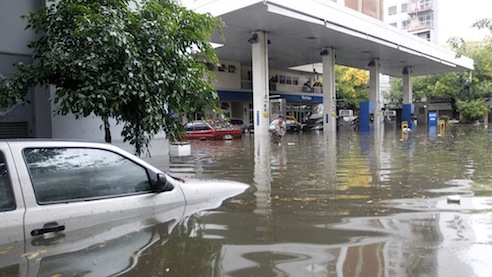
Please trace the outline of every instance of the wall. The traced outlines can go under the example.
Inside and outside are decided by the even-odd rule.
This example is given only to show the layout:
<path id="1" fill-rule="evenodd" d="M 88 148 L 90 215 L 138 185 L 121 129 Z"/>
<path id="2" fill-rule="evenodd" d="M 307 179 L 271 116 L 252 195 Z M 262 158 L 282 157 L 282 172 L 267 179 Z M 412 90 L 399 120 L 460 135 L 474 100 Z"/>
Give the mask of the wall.
<path id="1" fill-rule="evenodd" d="M 75 119 L 73 115 L 60 116 L 54 115 L 52 119 L 53 123 L 53 128 L 52 132 L 53 138 L 64 139 L 72 139 L 88 141 L 104 142 L 105 134 L 102 120 L 94 115 L 84 118 Z M 115 120 L 111 119 L 110 122 L 112 139 L 112 143 L 134 154 L 134 148 L 129 143 L 123 142 L 123 139 L 120 134 L 123 128 L 122 124 L 117 125 Z M 151 150 L 152 155 L 166 155 L 169 151 L 169 145 L 163 132 L 161 132 L 155 136 L 151 143 Z"/>
<path id="2" fill-rule="evenodd" d="M 214 67 L 213 69 L 216 79 L 215 84 L 214 82 L 215 87 L 220 88 L 241 89 L 241 67 L 239 62 L 227 61 L 223 60 L 219 62 L 223 65 L 220 67 Z"/>
<path id="3" fill-rule="evenodd" d="M 31 51 L 27 46 L 28 42 L 36 40 L 38 36 L 31 29 L 25 30 L 27 22 L 20 17 L 30 12 L 36 11 L 38 7 L 45 5 L 45 1 L 41 0 L 25 0 L 21 1 L 15 0 L 0 0 L 0 27 L 0 54 L 0 73 L 6 77 L 14 73 L 17 69 L 12 65 L 17 62 L 22 62 L 25 64 L 31 64 Z M 11 111 L 7 114 L 3 114 L 0 118 L 0 122 L 27 122 L 28 126 L 28 136 L 33 137 L 51 137 L 51 119 L 49 102 L 44 97 L 48 96 L 48 90 L 42 87 L 35 87 L 28 92 L 27 99 L 30 103 L 9 108 L 2 111 Z"/>
<path id="4" fill-rule="evenodd" d="M 296 76 L 298 77 L 298 85 L 288 85 L 284 84 L 276 83 L 276 91 L 291 92 L 302 92 L 302 87 L 305 82 L 313 78 L 313 73 L 293 71 L 269 69 L 269 80 L 273 77 L 277 77 L 277 80 L 279 75 L 283 75 Z M 248 74 L 251 70 L 251 66 L 247 65 L 241 65 L 241 80 L 243 85 L 242 89 L 252 89 Z M 246 87 L 249 83 L 250 87 Z"/>
<path id="5" fill-rule="evenodd" d="M 30 30 L 24 30 L 26 26 L 27 22 L 19 17 L 33 11 L 36 11 L 38 7 L 44 5 L 44 1 L 40 0 L 0 0 L 0 21 L 1 25 L 0 32 L 0 53 L 7 54 L 5 53 L 16 54 L 31 54 L 31 51 L 27 47 L 27 42 L 33 40 L 35 37 L 35 33 Z"/>

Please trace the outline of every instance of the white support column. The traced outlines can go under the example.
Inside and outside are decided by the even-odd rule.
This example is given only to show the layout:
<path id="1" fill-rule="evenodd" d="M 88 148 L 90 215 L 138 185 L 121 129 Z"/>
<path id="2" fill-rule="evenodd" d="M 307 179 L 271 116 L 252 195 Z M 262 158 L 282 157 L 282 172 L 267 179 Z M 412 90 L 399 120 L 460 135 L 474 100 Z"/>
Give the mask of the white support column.
<path id="1" fill-rule="evenodd" d="M 254 32 L 248 41 L 252 44 L 252 64 L 253 86 L 253 98 L 254 120 L 254 131 L 255 137 L 264 136 L 268 135 L 269 115 L 270 110 L 269 103 L 269 82 L 268 74 L 269 76 L 268 59 L 268 42 L 267 33 L 263 31 Z"/>
<path id="2" fill-rule="evenodd" d="M 324 133 L 330 132 L 331 133 L 336 133 L 336 101 L 335 78 L 335 48 L 323 48 L 321 52 L 322 59 L 323 75 L 323 102 L 324 108 L 323 117 L 323 125 Z"/>
<path id="3" fill-rule="evenodd" d="M 403 104 L 412 104 L 413 102 L 412 84 L 411 75 L 412 72 L 411 67 L 405 67 L 403 71 L 402 70 L 403 78 Z"/>
<path id="4" fill-rule="evenodd" d="M 380 63 L 379 59 L 373 59 L 369 62 L 370 72 L 370 94 L 369 92 L 370 100 L 374 106 L 374 127 L 375 131 L 380 129 L 381 125 L 381 120 L 380 95 Z"/>

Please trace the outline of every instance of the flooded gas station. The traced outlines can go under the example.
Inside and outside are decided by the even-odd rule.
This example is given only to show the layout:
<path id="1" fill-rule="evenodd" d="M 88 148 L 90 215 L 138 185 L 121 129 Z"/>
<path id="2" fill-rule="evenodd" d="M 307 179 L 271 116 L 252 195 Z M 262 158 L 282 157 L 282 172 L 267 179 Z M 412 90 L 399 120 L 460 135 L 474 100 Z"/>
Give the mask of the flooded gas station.
<path id="1" fill-rule="evenodd" d="M 241 140 L 227 141 L 196 141 L 191 143 L 190 155 L 171 156 L 169 164 L 161 163 L 165 170 L 179 177 L 216 178 L 234 180 L 252 184 L 247 192 L 228 200 L 218 209 L 200 212 L 177 224 L 166 239 L 152 245 L 142 253 L 131 275 L 136 276 L 143 272 L 154 272 L 153 276 L 394 276 L 488 276 L 492 269 L 492 258 L 489 254 L 492 249 L 492 194 L 491 131 L 483 127 L 459 125 L 451 125 L 443 131 L 422 126 L 406 134 L 397 129 L 387 128 L 381 133 L 340 130 L 333 141 L 321 132 L 292 133 L 285 136 L 282 146 L 255 147 L 255 137 L 245 134 Z M 159 163 L 159 157 L 153 157 L 154 162 Z"/>

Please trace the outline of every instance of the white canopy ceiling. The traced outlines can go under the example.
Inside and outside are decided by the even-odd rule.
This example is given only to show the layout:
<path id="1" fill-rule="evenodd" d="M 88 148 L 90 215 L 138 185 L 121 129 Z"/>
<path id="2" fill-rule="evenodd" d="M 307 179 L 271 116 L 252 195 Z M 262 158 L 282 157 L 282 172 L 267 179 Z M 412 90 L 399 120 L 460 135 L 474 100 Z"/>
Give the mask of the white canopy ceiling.
<path id="1" fill-rule="evenodd" d="M 248 41 L 254 31 L 266 31 L 271 44 L 269 46 L 269 67 L 277 69 L 286 69 L 296 66 L 321 62 L 320 51 L 325 47 L 332 47 L 336 49 L 336 63 L 363 69 L 369 69 L 368 64 L 371 59 L 380 59 L 382 73 L 393 76 L 401 76 L 404 67 L 411 67 L 414 75 L 420 75 L 469 70 L 473 70 L 473 60 L 466 57 L 457 58 L 455 53 L 426 41 L 373 18 L 328 1 L 310 0 L 297 1 L 293 0 L 217 0 L 213 1 L 198 1 L 192 9 L 201 13 L 209 12 L 216 16 L 220 16 L 226 25 L 223 29 L 224 40 L 215 34 L 212 41 L 225 45 L 215 50 L 221 60 L 239 61 L 246 64 L 251 63 L 252 55 L 251 45 Z"/>

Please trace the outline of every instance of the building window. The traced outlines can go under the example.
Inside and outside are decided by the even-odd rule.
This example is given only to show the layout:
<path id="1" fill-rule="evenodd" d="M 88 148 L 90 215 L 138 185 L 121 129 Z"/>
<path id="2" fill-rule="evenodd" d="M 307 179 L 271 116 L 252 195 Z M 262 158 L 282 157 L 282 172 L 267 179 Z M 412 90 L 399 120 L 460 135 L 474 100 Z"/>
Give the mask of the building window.
<path id="1" fill-rule="evenodd" d="M 432 8 L 432 0 L 420 0 L 419 5 L 419 9 L 422 10 L 428 9 Z"/>
<path id="2" fill-rule="evenodd" d="M 432 18 L 433 20 L 432 14 L 427 14 L 429 15 L 420 16 L 418 17 L 419 25 L 420 28 L 432 28 L 433 22 Z"/>
<path id="3" fill-rule="evenodd" d="M 299 78 L 298 76 L 290 75 L 279 75 L 279 82 L 280 84 L 293 85 L 297 86 L 299 83 Z"/>
<path id="4" fill-rule="evenodd" d="M 390 23 L 391 26 L 396 27 L 397 27 L 397 23 L 395 21 L 394 23 Z"/>
<path id="5" fill-rule="evenodd" d="M 416 35 L 420 38 L 428 41 L 431 41 L 431 34 L 428 30 L 427 32 L 419 33 Z"/>
<path id="6" fill-rule="evenodd" d="M 407 12 L 408 8 L 408 4 L 407 3 L 403 3 L 402 5 L 401 3 L 401 10 L 402 14 L 403 12 Z"/>
<path id="7" fill-rule="evenodd" d="M 411 21 L 409 20 L 403 20 L 402 23 L 402 29 L 406 29 L 410 28 Z"/>
<path id="8" fill-rule="evenodd" d="M 397 13 L 397 6 L 390 6 L 388 9 L 388 15 L 393 15 Z"/>

